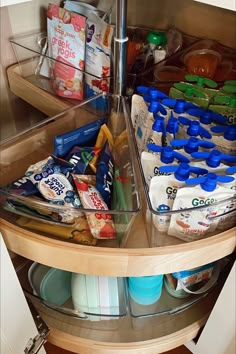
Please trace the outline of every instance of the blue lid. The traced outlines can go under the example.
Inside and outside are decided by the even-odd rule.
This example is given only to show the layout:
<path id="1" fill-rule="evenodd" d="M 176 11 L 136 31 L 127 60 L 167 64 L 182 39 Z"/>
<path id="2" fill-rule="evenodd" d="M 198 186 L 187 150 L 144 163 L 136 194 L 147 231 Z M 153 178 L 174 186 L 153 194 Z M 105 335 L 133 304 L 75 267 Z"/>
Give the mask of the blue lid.
<path id="1" fill-rule="evenodd" d="M 179 123 L 178 119 L 173 117 L 171 111 L 171 117 L 170 117 L 168 122 L 166 126 L 166 132 L 170 133 L 171 134 L 176 134 L 178 132 L 179 128 Z"/>
<path id="2" fill-rule="evenodd" d="M 197 138 L 195 137 L 190 137 L 189 139 L 185 139 L 173 140 L 169 143 L 174 147 L 183 147 L 185 151 L 186 152 L 190 154 L 198 151 L 199 147 L 203 147 L 208 149 L 216 147 L 214 146 L 216 145 L 212 142 L 205 141 Z"/>
<path id="3" fill-rule="evenodd" d="M 189 179 L 184 182 L 189 185 L 196 184 L 200 184 L 201 188 L 206 191 L 209 192 L 211 192 L 215 190 L 217 186 L 217 182 L 226 183 L 232 182 L 234 179 L 234 177 L 229 176 L 217 175 L 213 173 L 209 173 L 205 176 L 194 178 Z"/>
<path id="4" fill-rule="evenodd" d="M 216 122 L 220 124 L 227 124 L 227 118 L 224 116 L 220 114 L 207 109 L 193 108 L 190 109 L 186 112 L 190 115 L 197 117 L 199 117 L 200 123 L 205 124 L 210 124 L 214 122 Z"/>
<path id="5" fill-rule="evenodd" d="M 186 132 L 189 136 L 191 136 L 195 137 L 200 136 L 204 137 L 208 139 L 211 139 L 212 136 L 211 135 L 206 129 L 202 127 L 198 121 L 193 121 L 185 117 L 181 117 L 181 115 L 178 119 L 181 124 L 189 126 Z"/>
<path id="6" fill-rule="evenodd" d="M 149 90 L 149 94 L 153 100 L 168 98 L 169 98 L 168 95 L 167 95 L 160 91 L 154 88 L 150 88 Z"/>
<path id="7" fill-rule="evenodd" d="M 211 131 L 217 133 L 224 133 L 224 138 L 227 140 L 232 141 L 236 140 L 236 126 L 215 126 L 211 128 Z"/>
<path id="8" fill-rule="evenodd" d="M 236 156 L 235 156 L 224 154 L 217 150 L 213 150 L 210 152 L 195 152 L 191 153 L 191 155 L 193 158 L 200 159 L 205 159 L 205 163 L 210 167 L 212 167 L 214 168 L 219 166 L 222 160 L 223 162 L 224 160 L 231 163 L 236 163 Z"/>
<path id="9" fill-rule="evenodd" d="M 165 126 L 164 121 L 165 121 L 164 117 L 157 115 L 155 117 L 154 125 L 153 123 L 152 130 L 156 132 L 160 132 L 165 133 Z"/>
<path id="10" fill-rule="evenodd" d="M 147 94 L 148 94 L 149 90 L 149 87 L 143 86 L 137 86 L 137 88 L 136 88 L 138 93 L 142 94 L 140 95 Z"/>
<path id="11" fill-rule="evenodd" d="M 178 166 L 160 166 L 159 168 L 160 172 L 166 172 L 164 173 L 174 172 L 174 175 L 176 179 L 180 181 L 184 181 L 188 179 L 190 175 L 190 173 L 193 173 L 199 175 L 203 175 L 208 173 L 208 171 L 206 169 L 200 168 L 193 166 L 189 166 L 189 164 L 187 163 L 180 163 L 180 165 Z"/>
<path id="12" fill-rule="evenodd" d="M 174 112 L 180 114 L 181 114 L 185 113 L 188 109 L 192 108 L 196 108 L 197 106 L 193 104 L 182 99 L 163 99 L 162 102 L 165 105 L 169 107 L 172 107 Z"/>
<path id="13" fill-rule="evenodd" d="M 148 111 L 158 113 L 159 111 L 162 115 L 166 115 L 167 113 L 167 112 L 163 105 L 157 101 L 152 100 L 150 103 L 149 108 L 148 106 Z"/>
<path id="14" fill-rule="evenodd" d="M 229 167 L 224 171 L 228 174 L 235 174 L 236 172 L 236 166 L 230 166 L 232 167 Z"/>
<path id="15" fill-rule="evenodd" d="M 157 152 L 160 153 L 160 158 L 161 162 L 168 164 L 173 162 L 175 159 L 181 162 L 184 162 L 189 163 L 190 161 L 188 158 L 181 154 L 177 152 L 170 147 L 166 146 L 167 147 L 162 147 L 158 145 L 152 144 L 147 144 L 148 151 L 149 150 L 153 152 Z"/>

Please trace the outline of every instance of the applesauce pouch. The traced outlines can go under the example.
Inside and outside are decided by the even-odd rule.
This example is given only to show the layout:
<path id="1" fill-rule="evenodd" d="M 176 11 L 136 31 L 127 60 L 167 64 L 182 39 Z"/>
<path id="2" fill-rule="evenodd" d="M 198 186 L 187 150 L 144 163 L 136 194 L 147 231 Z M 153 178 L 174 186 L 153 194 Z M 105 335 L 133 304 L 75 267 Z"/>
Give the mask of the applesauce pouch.
<path id="1" fill-rule="evenodd" d="M 54 58 L 50 62 L 50 71 L 52 88 L 56 94 L 63 97 L 81 100 L 83 99 L 83 75 L 85 52 L 85 33 L 86 17 L 63 9 L 54 4 L 50 4 L 47 11 L 48 52 L 49 57 Z"/>

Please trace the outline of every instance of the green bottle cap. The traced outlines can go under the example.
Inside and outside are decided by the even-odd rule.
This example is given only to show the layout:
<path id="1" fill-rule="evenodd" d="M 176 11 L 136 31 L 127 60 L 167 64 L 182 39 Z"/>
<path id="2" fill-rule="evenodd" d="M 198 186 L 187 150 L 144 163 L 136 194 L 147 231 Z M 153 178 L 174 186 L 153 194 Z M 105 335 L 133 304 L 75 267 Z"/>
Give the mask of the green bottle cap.
<path id="1" fill-rule="evenodd" d="M 165 34 L 165 33 L 153 31 L 151 32 L 149 32 L 147 37 L 147 41 L 152 44 L 158 45 L 158 46 L 162 45 L 162 46 L 166 44 L 167 42 L 167 38 Z"/>

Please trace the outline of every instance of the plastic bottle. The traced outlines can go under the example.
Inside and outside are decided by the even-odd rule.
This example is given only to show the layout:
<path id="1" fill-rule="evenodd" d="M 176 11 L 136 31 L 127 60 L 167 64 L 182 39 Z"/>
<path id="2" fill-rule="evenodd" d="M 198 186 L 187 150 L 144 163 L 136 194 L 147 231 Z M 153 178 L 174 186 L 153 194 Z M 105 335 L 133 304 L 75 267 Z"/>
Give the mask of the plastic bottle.
<path id="1" fill-rule="evenodd" d="M 204 149 L 211 149 L 215 147 L 215 145 L 213 142 L 207 141 L 202 140 L 194 137 L 190 137 L 189 139 L 175 140 L 170 141 L 170 145 L 174 148 L 179 148 L 181 147 L 182 148 L 177 151 L 191 160 L 195 159 L 190 155 L 194 152 L 198 152 L 201 148 Z"/>
<path id="2" fill-rule="evenodd" d="M 144 65 L 144 69 L 149 69 L 152 65 L 156 64 L 166 58 L 166 51 L 165 46 L 167 43 L 167 39 L 165 33 L 158 32 L 156 31 L 151 31 L 153 32 L 149 32 L 147 37 L 148 47 L 149 47 L 146 55 Z"/>
<path id="3" fill-rule="evenodd" d="M 160 172 L 159 167 L 168 164 L 173 164 L 175 160 L 178 162 L 182 162 L 189 163 L 189 159 L 175 151 L 170 147 L 163 147 L 152 144 L 148 144 L 147 146 L 150 152 L 143 152 L 141 155 L 141 162 L 144 175 L 147 185 L 149 185 L 151 180 L 153 176 L 160 175 L 166 175 L 170 173 L 164 173 Z"/>
<path id="4" fill-rule="evenodd" d="M 188 185 L 197 184 L 193 187 L 189 187 L 179 188 L 176 195 L 173 206 L 173 210 L 182 210 L 178 213 L 174 213 L 171 217 L 170 224 L 168 231 L 168 235 L 174 236 L 187 242 L 204 238 L 206 234 L 212 233 L 216 230 L 218 222 L 220 222 L 220 218 L 217 218 L 217 215 L 224 215 L 225 205 L 224 203 L 220 204 L 218 202 L 233 197 L 233 191 L 217 184 L 218 182 L 225 183 L 232 182 L 233 178 L 229 176 L 218 176 L 213 173 L 209 173 L 205 176 L 188 179 L 184 182 Z M 195 207 L 199 207 L 194 210 Z"/>
<path id="5" fill-rule="evenodd" d="M 153 209 L 159 212 L 164 212 L 171 211 L 178 188 L 179 188 L 185 185 L 185 181 L 190 177 L 190 172 L 198 175 L 203 174 L 207 174 L 207 170 L 195 167 L 191 167 L 186 163 L 182 163 L 178 166 L 160 166 L 159 168 L 160 172 L 174 172 L 174 174 L 169 175 L 165 176 L 161 176 L 161 175 L 153 177 L 150 183 L 149 195 L 152 206 Z M 154 216 L 153 221 L 155 225 L 159 232 L 167 232 L 169 225 L 170 219 L 170 215 L 162 215 Z"/>
<path id="6" fill-rule="evenodd" d="M 203 161 L 198 161 L 190 163 L 194 166 L 197 166 L 208 169 L 208 171 L 213 173 L 217 172 L 218 174 L 222 174 L 226 168 L 230 167 L 220 162 L 224 161 L 227 163 L 236 163 L 236 156 L 229 155 L 221 153 L 219 150 L 214 149 L 210 152 L 194 152 L 190 155 L 195 159 L 200 159 Z"/>

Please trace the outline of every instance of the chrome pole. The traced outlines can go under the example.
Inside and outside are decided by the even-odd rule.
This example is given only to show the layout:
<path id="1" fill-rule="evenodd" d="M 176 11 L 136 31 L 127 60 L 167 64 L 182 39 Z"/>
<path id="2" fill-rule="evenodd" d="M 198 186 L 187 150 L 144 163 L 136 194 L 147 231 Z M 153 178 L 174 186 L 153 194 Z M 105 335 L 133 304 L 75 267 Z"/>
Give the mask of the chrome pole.
<path id="1" fill-rule="evenodd" d="M 114 40 L 114 85 L 113 90 L 115 95 L 124 95 L 125 91 L 126 79 L 126 62 L 127 48 L 128 38 L 126 34 L 127 10 L 127 0 L 116 0 L 116 28 Z"/>

